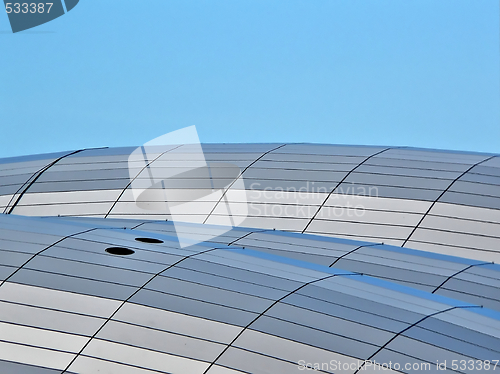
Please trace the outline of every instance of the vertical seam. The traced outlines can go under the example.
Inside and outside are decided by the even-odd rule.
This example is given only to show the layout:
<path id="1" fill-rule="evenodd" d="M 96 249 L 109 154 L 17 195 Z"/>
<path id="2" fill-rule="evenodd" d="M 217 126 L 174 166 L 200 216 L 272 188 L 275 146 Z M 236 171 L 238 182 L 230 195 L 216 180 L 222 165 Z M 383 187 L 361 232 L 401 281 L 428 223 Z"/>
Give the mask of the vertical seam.
<path id="1" fill-rule="evenodd" d="M 95 230 L 96 230 L 96 228 L 92 228 L 86 230 L 69 235 L 66 236 L 60 239 L 41 250 L 34 254 L 19 267 L 16 270 L 0 283 L 0 287 L 10 279 L 17 273 L 22 269 L 32 260 L 37 256 L 56 245 L 69 238 Z"/>
<path id="2" fill-rule="evenodd" d="M 121 192 L 108 211 L 103 218 L 107 218 L 122 196 L 127 189 L 137 178 L 145 169 L 149 170 L 149 166 L 153 163 L 159 158 L 165 154 L 178 148 L 182 146 L 180 145 L 176 147 L 163 152 L 161 154 L 151 161 L 146 164 L 132 180 L 130 180 L 128 184 L 123 188 Z"/>
<path id="3" fill-rule="evenodd" d="M 275 230 L 268 229 L 265 229 L 261 230 L 251 231 L 240 237 L 236 239 L 229 243 L 228 242 L 228 246 L 232 245 L 238 241 L 243 239 L 255 233 L 260 233 L 269 231 L 273 231 Z"/>
<path id="4" fill-rule="evenodd" d="M 345 253 L 336 259 L 329 267 L 333 267 L 337 262 L 361 248 L 367 247 L 371 247 L 381 245 L 383 245 L 383 243 L 375 243 L 377 244 L 365 245 L 359 246 Z"/>
<path id="5" fill-rule="evenodd" d="M 384 149 L 365 158 L 362 162 L 358 164 L 347 173 L 342 179 L 330 192 L 320 206 L 313 216 L 311 218 L 305 227 L 302 231 L 302 233 L 306 233 L 305 232 L 324 206 L 330 197 L 345 180 L 358 168 L 366 162 L 372 158 L 378 155 L 391 149 L 396 149 L 399 147 L 390 147 Z"/>
<path id="6" fill-rule="evenodd" d="M 20 201 L 23 196 L 27 191 L 36 181 L 41 175 L 51 167 L 64 158 L 81 152 L 86 149 L 81 149 L 76 151 L 69 153 L 58 158 L 41 169 L 30 177 L 18 190 L 16 193 L 17 195 L 21 189 L 28 183 L 27 187 L 20 193 L 18 197 L 8 211 L 8 205 L 3 212 L 6 214 L 11 214 L 13 210 L 17 205 Z M 12 201 L 13 197 L 9 203 L 9 206 Z M 36 176 L 32 180 L 33 176 Z M 31 182 L 27 182 L 31 180 Z"/>
<path id="7" fill-rule="evenodd" d="M 439 285 L 430 293 L 434 293 L 439 289 L 446 283 L 451 279 L 456 276 L 466 271 L 475 266 L 481 266 L 485 265 L 492 264 L 492 262 L 487 262 L 483 263 L 475 264 L 470 265 L 455 273 L 449 276 Z"/>
<path id="8" fill-rule="evenodd" d="M 248 169 L 265 156 L 270 153 L 287 145 L 286 143 L 285 143 L 268 151 L 264 153 L 248 165 L 239 175 L 236 179 L 232 181 L 228 187 L 224 189 L 224 191 L 222 195 L 212 209 L 203 222 L 204 225 L 208 220 L 219 204 L 226 195 L 227 192 L 232 186 Z"/>
<path id="9" fill-rule="evenodd" d="M 14 199 L 19 193 L 23 188 L 26 185 L 39 173 L 45 168 L 49 165 L 47 164 L 36 171 L 22 184 L 12 196 L 8 203 L 5 207 L 3 212 L 4 214 L 8 214 L 7 211 L 10 207 L 12 202 Z"/>
<path id="10" fill-rule="evenodd" d="M 450 311 L 455 309 L 476 308 L 482 308 L 479 306 L 454 306 L 444 310 L 438 311 L 429 315 L 423 317 L 417 321 L 413 323 L 394 335 L 394 336 L 385 343 L 376 351 L 366 359 L 363 363 L 353 374 L 357 374 L 360 370 L 364 370 L 365 363 L 373 358 L 380 352 L 384 349 L 393 341 L 402 334 L 407 331 L 411 328 L 416 326 L 420 323 L 427 319 L 436 315 Z"/>
<path id="11" fill-rule="evenodd" d="M 483 163 L 497 156 L 493 155 L 481 161 L 476 163 L 471 166 L 466 170 L 463 172 L 449 184 L 445 190 L 443 190 L 441 194 L 433 201 L 431 205 L 426 212 L 421 218 L 417 224 L 412 230 L 401 246 L 402 247 L 404 247 L 411 237 L 419 227 L 423 221 L 430 212 L 434 206 L 441 198 L 454 184 L 456 182 L 474 168 L 482 163 Z"/>
<path id="12" fill-rule="evenodd" d="M 174 263 L 169 265 L 160 271 L 155 274 L 147 281 L 124 300 L 121 303 L 116 309 L 103 323 L 88 340 L 80 350 L 73 358 L 66 367 L 61 373 L 62 374 L 66 373 L 77 358 L 81 356 L 89 344 L 94 340 L 97 335 L 104 327 L 132 297 L 136 295 L 139 291 L 143 290 L 146 286 L 162 273 L 177 265 L 186 260 L 192 257 L 210 252 L 215 250 L 219 248 L 210 248 L 210 249 L 203 251 L 191 254 L 180 259 Z"/>
<path id="13" fill-rule="evenodd" d="M 294 293 L 311 284 L 337 276 L 344 276 L 361 275 L 354 273 L 352 274 L 333 274 L 317 279 L 307 282 L 303 284 L 297 288 L 289 292 L 280 298 L 276 300 L 269 306 L 265 310 L 260 313 L 239 332 L 236 336 L 222 351 L 210 364 L 203 374 L 207 374 L 208 372 L 216 363 L 222 356 L 236 341 L 245 331 L 261 317 L 277 304 L 286 298 L 294 294 Z"/>

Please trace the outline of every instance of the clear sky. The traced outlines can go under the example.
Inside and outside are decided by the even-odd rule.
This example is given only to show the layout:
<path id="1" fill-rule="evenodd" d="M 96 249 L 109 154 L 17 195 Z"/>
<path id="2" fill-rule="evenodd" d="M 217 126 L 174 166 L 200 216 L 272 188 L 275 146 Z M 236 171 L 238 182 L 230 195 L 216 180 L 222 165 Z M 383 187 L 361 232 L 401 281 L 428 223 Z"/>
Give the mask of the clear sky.
<path id="1" fill-rule="evenodd" d="M 79 4 L 67 14 L 42 26 L 15 34 L 11 33 L 6 12 L 0 10 L 0 99 L 1 157 L 92 147 L 139 145 L 162 134 L 187 126 L 196 125 L 202 142 L 298 142 L 410 146 L 500 153 L 500 77 L 499 0 L 258 0 L 80 0 Z"/>

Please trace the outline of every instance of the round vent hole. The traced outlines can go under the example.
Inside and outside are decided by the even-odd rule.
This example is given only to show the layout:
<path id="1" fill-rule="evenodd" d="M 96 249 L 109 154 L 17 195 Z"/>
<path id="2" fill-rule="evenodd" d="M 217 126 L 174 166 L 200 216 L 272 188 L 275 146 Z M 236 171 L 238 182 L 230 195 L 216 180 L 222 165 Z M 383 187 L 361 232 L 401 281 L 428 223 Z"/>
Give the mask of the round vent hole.
<path id="1" fill-rule="evenodd" d="M 131 249 L 122 247 L 110 247 L 105 249 L 105 251 L 111 254 L 116 255 L 124 256 L 126 255 L 130 255 L 136 252 Z"/>
<path id="2" fill-rule="evenodd" d="M 138 237 L 140 238 L 135 238 L 136 241 L 147 243 L 152 243 L 157 244 L 164 243 L 163 241 L 158 239 L 152 238 L 142 237 Z"/>

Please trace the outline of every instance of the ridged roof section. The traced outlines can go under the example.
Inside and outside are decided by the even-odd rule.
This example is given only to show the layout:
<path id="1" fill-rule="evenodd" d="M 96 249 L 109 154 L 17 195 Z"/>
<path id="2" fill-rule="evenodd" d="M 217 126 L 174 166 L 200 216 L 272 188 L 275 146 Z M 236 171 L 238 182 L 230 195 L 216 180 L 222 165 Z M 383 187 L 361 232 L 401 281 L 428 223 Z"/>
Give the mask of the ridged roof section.
<path id="1" fill-rule="evenodd" d="M 306 246 L 314 254 L 330 252 L 329 260 L 349 258 L 346 254 L 369 248 L 367 244 L 308 235 L 271 232 L 260 233 L 237 228 L 218 238 L 220 242 L 204 242 L 185 248 L 180 248 L 170 223 L 96 218 L 43 218 L 2 215 L 0 219 L 0 318 L 0 371 L 30 373 L 74 373 L 91 372 L 227 374 L 272 372 L 277 374 L 302 373 L 305 363 L 319 363 L 323 373 L 335 373 L 339 370 L 329 364 L 333 361 L 350 364 L 345 371 L 354 373 L 359 361 L 399 364 L 397 372 L 410 373 L 416 367 L 432 371 L 438 359 L 447 371 L 464 372 L 452 364 L 463 359 L 481 369 L 488 359 L 491 370 L 500 353 L 500 313 L 476 304 L 388 281 L 397 268 L 387 260 L 384 279 L 342 269 L 349 263 L 339 261 L 332 267 L 321 264 L 326 256 L 310 261 L 294 258 L 292 253 Z M 378 253 L 363 254 L 381 258 L 380 253 L 393 251 L 392 261 L 420 266 L 420 277 L 462 268 L 470 262 L 443 256 L 425 265 L 425 257 L 404 249 L 380 247 Z M 475 288 L 477 279 L 491 278 L 491 270 L 477 266 L 477 278 L 463 281 Z M 117 246 L 134 250 L 130 256 L 114 256 L 105 250 Z M 181 231 L 202 234 L 206 226 L 190 224 Z M 157 243 L 143 243 L 137 238 L 157 239 Z M 438 279 L 421 280 L 430 284 Z"/>
<path id="2" fill-rule="evenodd" d="M 490 262 L 500 260 L 500 160 L 499 155 L 411 148 L 299 144 L 205 144 L 203 148 L 208 162 L 230 162 L 240 167 L 245 181 L 249 211 L 243 226 L 266 229 L 273 229 L 389 244 Z M 0 160 L 0 208 L 4 213 L 39 216 L 72 216 L 151 219 L 167 220 L 170 216 L 141 211 L 135 203 L 131 191 L 127 160 L 134 148 L 106 148 L 79 150 L 65 153 Z M 205 212 L 186 212 L 187 219 L 200 223 L 219 224 L 225 206 L 218 204 Z M 181 147 L 173 152 L 172 157 L 189 159 L 189 150 Z M 166 163 L 153 166 L 169 168 Z"/>

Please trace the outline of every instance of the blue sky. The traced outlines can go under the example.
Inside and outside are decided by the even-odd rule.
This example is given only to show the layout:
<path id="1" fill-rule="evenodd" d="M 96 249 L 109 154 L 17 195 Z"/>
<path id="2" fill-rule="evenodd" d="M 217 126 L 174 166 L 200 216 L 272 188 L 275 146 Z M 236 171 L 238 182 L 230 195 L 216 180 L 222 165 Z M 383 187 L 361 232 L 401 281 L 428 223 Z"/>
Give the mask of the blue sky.
<path id="1" fill-rule="evenodd" d="M 138 145 L 163 134 L 187 126 L 196 125 L 202 142 L 298 142 L 410 146 L 500 153 L 500 79 L 499 2 L 495 0 L 423 0 L 413 1 L 391 0 L 141 0 L 82 0 L 71 12 L 47 24 L 16 34 L 11 33 L 6 13 L 0 11 L 0 124 L 2 132 L 0 157 L 92 147 Z"/>

